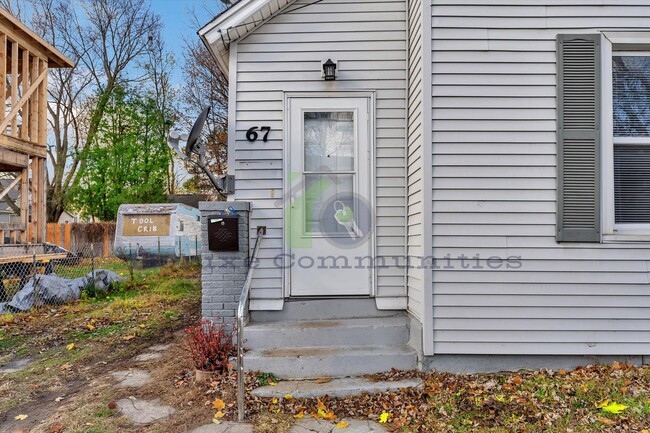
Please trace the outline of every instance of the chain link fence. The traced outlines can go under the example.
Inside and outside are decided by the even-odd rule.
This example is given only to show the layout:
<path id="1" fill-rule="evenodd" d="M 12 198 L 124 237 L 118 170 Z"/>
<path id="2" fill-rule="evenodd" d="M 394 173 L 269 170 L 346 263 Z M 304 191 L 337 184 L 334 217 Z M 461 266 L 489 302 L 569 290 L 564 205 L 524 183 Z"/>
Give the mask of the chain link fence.
<path id="1" fill-rule="evenodd" d="M 0 245 L 0 314 L 26 311 L 35 307 L 59 305 L 79 299 L 83 290 L 106 290 L 113 282 L 132 277 L 134 269 L 161 266 L 180 261 L 186 261 L 200 263 L 200 255 L 195 253 L 200 250 L 198 237 L 192 250 L 183 251 L 183 245 L 187 244 L 178 239 L 179 249 L 171 252 L 160 248 L 144 248 L 135 242 L 113 250 L 113 244 L 104 242 L 74 243 L 66 248 L 51 244 Z"/>

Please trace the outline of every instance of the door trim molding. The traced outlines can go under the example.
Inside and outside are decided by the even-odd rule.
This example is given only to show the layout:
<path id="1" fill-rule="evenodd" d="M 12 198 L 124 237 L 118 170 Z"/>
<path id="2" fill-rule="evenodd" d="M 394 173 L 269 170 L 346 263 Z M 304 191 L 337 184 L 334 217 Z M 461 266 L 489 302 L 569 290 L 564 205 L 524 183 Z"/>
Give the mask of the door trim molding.
<path id="1" fill-rule="evenodd" d="M 372 208 L 376 210 L 376 154 L 375 150 L 376 144 L 376 96 L 375 91 L 368 90 L 366 91 L 343 91 L 321 92 L 283 92 L 284 101 L 283 110 L 283 198 L 290 190 L 290 182 L 288 174 L 290 173 L 290 146 L 289 142 L 290 134 L 290 105 L 292 99 L 305 98 L 365 98 L 368 103 L 368 124 L 369 172 L 369 186 L 370 190 L 369 199 Z M 289 251 L 285 226 L 287 215 L 286 206 L 282 206 L 282 257 L 286 257 Z M 290 283 L 290 267 L 285 266 L 282 273 L 283 298 L 291 298 Z M 377 217 L 374 212 L 372 222 L 374 229 L 370 241 L 370 252 L 373 257 L 377 257 L 377 246 L 376 239 Z M 370 268 L 370 297 L 375 298 L 377 291 L 377 274 L 376 269 Z M 295 298 L 300 299 L 305 296 Z M 337 297 L 346 297 L 342 295 Z"/>

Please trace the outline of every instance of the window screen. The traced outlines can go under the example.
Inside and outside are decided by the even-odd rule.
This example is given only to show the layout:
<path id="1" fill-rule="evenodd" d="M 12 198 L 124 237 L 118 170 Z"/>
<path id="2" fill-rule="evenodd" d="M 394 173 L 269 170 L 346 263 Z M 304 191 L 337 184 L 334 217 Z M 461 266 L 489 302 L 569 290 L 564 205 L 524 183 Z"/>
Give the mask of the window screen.
<path id="1" fill-rule="evenodd" d="M 614 173 L 615 223 L 650 223 L 650 56 L 635 54 L 613 56 L 613 115 L 614 137 Z"/>

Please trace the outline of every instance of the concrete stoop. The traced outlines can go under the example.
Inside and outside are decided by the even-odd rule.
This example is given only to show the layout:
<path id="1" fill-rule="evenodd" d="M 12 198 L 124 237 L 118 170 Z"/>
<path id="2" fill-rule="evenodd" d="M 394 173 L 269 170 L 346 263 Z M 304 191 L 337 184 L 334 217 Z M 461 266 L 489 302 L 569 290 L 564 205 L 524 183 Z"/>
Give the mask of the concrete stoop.
<path id="1" fill-rule="evenodd" d="M 416 368 L 417 360 L 416 352 L 408 346 L 408 319 L 405 314 L 392 316 L 319 320 L 276 321 L 260 323 L 252 322 L 244 330 L 244 346 L 247 350 L 244 366 L 246 370 L 272 373 L 282 379 L 306 379 L 324 377 L 340 377 L 355 376 L 389 371 L 393 368 L 407 370 Z"/>

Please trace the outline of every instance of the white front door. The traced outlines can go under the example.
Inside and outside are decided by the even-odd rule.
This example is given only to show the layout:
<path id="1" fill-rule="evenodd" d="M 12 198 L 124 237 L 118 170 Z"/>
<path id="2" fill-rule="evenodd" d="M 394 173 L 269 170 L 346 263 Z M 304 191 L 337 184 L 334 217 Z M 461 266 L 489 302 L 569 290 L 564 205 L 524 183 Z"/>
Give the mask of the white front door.
<path id="1" fill-rule="evenodd" d="M 372 274 L 373 210 L 371 206 L 370 136 L 370 99 L 363 97 L 290 97 L 289 102 L 288 201 L 285 232 L 289 254 L 284 263 L 288 269 L 287 276 L 291 296 L 317 296 L 370 295 L 372 291 Z"/>

